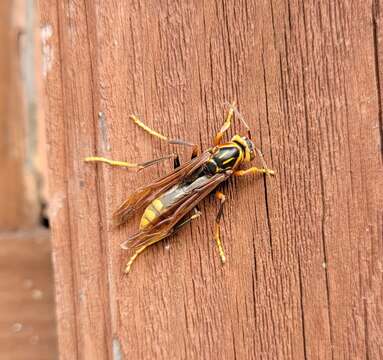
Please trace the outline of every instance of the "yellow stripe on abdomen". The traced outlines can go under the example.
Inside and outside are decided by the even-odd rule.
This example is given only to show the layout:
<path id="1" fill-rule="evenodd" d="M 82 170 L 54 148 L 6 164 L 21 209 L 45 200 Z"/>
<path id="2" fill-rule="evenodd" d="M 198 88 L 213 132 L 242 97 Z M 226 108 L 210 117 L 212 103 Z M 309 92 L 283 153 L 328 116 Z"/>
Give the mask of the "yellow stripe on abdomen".
<path id="1" fill-rule="evenodd" d="M 161 216 L 161 211 L 164 207 L 162 203 L 159 199 L 155 199 L 145 210 L 140 222 L 140 226 L 139 226 L 141 230 L 147 227 L 148 225 L 156 223 L 159 217 L 160 214 Z"/>
<path id="2" fill-rule="evenodd" d="M 163 208 L 163 203 L 160 201 L 162 200 L 156 199 L 152 202 L 152 206 L 159 212 L 161 212 L 161 211 Z"/>
<path id="3" fill-rule="evenodd" d="M 150 221 L 144 216 L 142 216 L 139 227 L 141 230 L 147 227 L 150 223 Z"/>

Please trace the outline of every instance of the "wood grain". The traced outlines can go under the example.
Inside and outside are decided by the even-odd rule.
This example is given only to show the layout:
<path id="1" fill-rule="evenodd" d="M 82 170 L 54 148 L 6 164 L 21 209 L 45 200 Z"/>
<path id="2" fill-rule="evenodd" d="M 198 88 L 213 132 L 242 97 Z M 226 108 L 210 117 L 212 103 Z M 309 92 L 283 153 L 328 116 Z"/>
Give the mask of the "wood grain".
<path id="1" fill-rule="evenodd" d="M 0 229 L 5 230 L 33 227 L 38 221 L 39 210 L 37 184 L 37 177 L 34 160 L 35 150 L 33 143 L 36 120 L 34 110 L 35 102 L 28 90 L 34 91 L 31 77 L 34 73 L 33 64 L 33 51 L 29 37 L 33 29 L 27 18 L 27 6 L 25 2 L 4 0 L 0 5 L 0 16 L 2 20 L 0 24 L 0 42 L 2 46 L 2 54 L 0 58 L 0 148 L 1 155 L 0 162 L 0 188 L 2 193 L 1 200 L 5 206 L 0 206 Z M 34 126 L 31 127 L 32 117 Z M 31 65 L 31 69 L 26 68 Z"/>
<path id="2" fill-rule="evenodd" d="M 378 359 L 382 357 L 383 304 L 382 299 L 382 75 L 382 14 L 380 1 L 331 2 L 271 0 L 265 1 L 146 2 L 80 1 L 53 2 L 40 0 L 41 26 L 52 34 L 46 42 L 51 56 L 45 79 L 46 109 L 50 175 L 51 211 L 59 324 L 59 346 L 61 359 L 184 359 L 261 359 Z M 224 119 L 223 102 L 237 99 L 241 112 L 251 126 L 270 166 L 278 172 L 273 180 L 259 177 L 231 180 L 222 188 L 228 198 L 223 234 L 228 263 L 222 268 L 212 240 L 213 219 L 218 206 L 212 198 L 200 205 L 205 215 L 174 237 L 168 250 L 162 243 L 152 247 L 137 260 L 128 278 L 121 273 L 128 256 L 118 246 L 137 226 L 134 220 L 120 230 L 112 228 L 110 218 L 114 209 L 133 188 L 169 171 L 171 164 L 145 170 L 144 176 L 105 166 L 84 165 L 83 158 L 91 154 L 141 161 L 175 150 L 147 135 L 127 120 L 130 113 L 139 114 L 148 124 L 172 137 L 185 138 L 207 148 Z M 230 135 L 242 129 L 237 123 Z M 181 157 L 186 160 L 190 155 L 186 150 Z"/>
<path id="3" fill-rule="evenodd" d="M 46 360 L 57 359 L 57 340 L 55 326 L 53 276 L 51 258 L 49 236 L 47 231 L 35 230 L 34 231 L 5 233 L 0 234 L 0 307 L 2 311 L 0 319 L 0 358 L 11 360 Z"/>

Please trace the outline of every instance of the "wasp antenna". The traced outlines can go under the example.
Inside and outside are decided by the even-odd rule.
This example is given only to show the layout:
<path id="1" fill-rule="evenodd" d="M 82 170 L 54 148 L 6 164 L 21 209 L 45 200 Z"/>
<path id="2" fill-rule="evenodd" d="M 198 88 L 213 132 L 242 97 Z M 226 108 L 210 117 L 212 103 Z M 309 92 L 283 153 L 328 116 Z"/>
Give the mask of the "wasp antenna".
<path id="1" fill-rule="evenodd" d="M 260 159 L 263 167 L 266 169 L 269 169 L 264 158 L 263 154 L 261 150 L 257 148 L 255 148 Z M 269 175 L 268 173 L 267 175 Z"/>
<path id="2" fill-rule="evenodd" d="M 238 110 L 238 109 L 234 107 L 234 112 L 237 118 L 238 117 L 244 125 L 246 129 L 247 129 L 249 133 L 250 132 L 250 128 L 242 115 Z"/>
<path id="3" fill-rule="evenodd" d="M 236 105 L 236 101 L 234 99 L 231 103 L 227 101 L 224 101 L 223 106 L 225 107 L 229 107 L 227 108 L 231 109 L 235 110 L 236 108 L 235 109 Z"/>
<path id="4" fill-rule="evenodd" d="M 224 101 L 224 105 L 229 107 L 229 109 L 232 109 L 235 115 L 243 124 L 248 132 L 249 136 L 250 134 L 250 128 L 249 126 L 242 115 L 239 111 L 237 107 L 236 106 L 236 102 L 234 101 L 231 103 L 230 103 L 226 101 L 225 103 Z"/>
<path id="5" fill-rule="evenodd" d="M 124 241 L 124 242 L 120 244 L 120 248 L 124 250 L 128 250 L 129 248 L 128 241 Z"/>

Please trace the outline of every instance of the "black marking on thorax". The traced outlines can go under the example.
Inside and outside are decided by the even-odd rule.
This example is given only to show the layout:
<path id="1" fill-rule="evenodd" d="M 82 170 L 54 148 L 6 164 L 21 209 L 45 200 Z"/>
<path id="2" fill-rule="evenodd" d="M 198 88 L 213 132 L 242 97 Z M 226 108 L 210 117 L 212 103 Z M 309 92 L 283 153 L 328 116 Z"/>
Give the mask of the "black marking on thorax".
<path id="1" fill-rule="evenodd" d="M 218 151 L 213 155 L 212 159 L 217 165 L 219 170 L 224 171 L 229 170 L 233 168 L 236 164 L 238 160 L 242 153 L 240 147 L 235 145 L 229 145 L 219 148 Z"/>

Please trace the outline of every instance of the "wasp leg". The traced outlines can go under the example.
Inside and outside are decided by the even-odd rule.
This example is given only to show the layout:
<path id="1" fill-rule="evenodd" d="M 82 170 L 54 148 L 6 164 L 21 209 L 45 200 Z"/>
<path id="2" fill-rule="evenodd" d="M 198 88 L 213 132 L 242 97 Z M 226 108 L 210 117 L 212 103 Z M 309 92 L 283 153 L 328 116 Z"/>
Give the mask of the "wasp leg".
<path id="1" fill-rule="evenodd" d="M 223 264 L 224 264 L 226 260 L 224 251 L 222 245 L 221 240 L 221 236 L 220 221 L 222 217 L 223 213 L 223 206 L 226 200 L 226 198 L 224 194 L 218 191 L 216 193 L 216 198 L 220 201 L 220 205 L 218 213 L 216 217 L 215 224 L 215 231 L 214 236 L 216 243 L 218 247 L 220 257 Z"/>
<path id="2" fill-rule="evenodd" d="M 272 170 L 267 168 L 263 168 L 251 167 L 251 168 L 244 170 L 239 170 L 234 172 L 234 175 L 237 176 L 244 176 L 250 174 L 261 173 L 274 176 L 275 174 L 276 173 Z"/>
<path id="3" fill-rule="evenodd" d="M 229 129 L 232 123 L 235 106 L 235 103 L 234 100 L 232 104 L 231 104 L 226 118 L 225 121 L 220 130 L 216 135 L 214 141 L 214 143 L 216 146 L 220 144 L 223 136 L 225 132 Z"/>
<path id="4" fill-rule="evenodd" d="M 181 230 L 179 229 L 193 220 L 199 217 L 200 217 L 201 213 L 197 208 L 196 206 L 189 214 L 193 213 L 193 215 L 187 216 L 181 220 L 180 221 L 180 222 L 176 224 L 171 232 L 165 239 L 164 237 L 165 244 L 165 248 L 168 248 L 170 245 L 170 236 L 174 234 L 178 231 Z"/>
<path id="5" fill-rule="evenodd" d="M 191 147 L 193 148 L 192 157 L 193 158 L 199 155 L 200 151 L 198 145 L 189 142 L 184 140 L 178 139 L 170 139 L 166 136 L 157 132 L 146 125 L 134 115 L 130 115 L 130 119 L 132 119 L 134 123 L 153 136 L 158 138 L 169 143 L 170 144 L 186 146 Z"/>
<path id="6" fill-rule="evenodd" d="M 197 218 L 201 215 L 201 212 L 195 208 L 191 211 L 195 213 L 189 217 L 185 218 L 185 219 L 180 221 L 174 228 L 174 231 L 171 233 L 173 234 L 177 231 L 182 227 L 187 224 L 193 220 Z"/>
<path id="7" fill-rule="evenodd" d="M 130 270 L 132 264 L 139 254 L 143 252 L 149 245 L 145 245 L 141 247 L 132 255 L 127 264 L 124 272 L 126 273 L 124 274 L 128 274 Z"/>
<path id="8" fill-rule="evenodd" d="M 155 164 L 159 162 L 168 159 L 173 158 L 176 156 L 173 154 L 155 159 L 140 163 L 131 163 L 122 161 L 107 159 L 108 158 L 94 156 L 85 158 L 84 161 L 87 162 L 99 162 L 106 163 L 112 166 L 131 168 L 134 168 L 140 170 Z"/>
<path id="9" fill-rule="evenodd" d="M 232 123 L 235 114 L 236 118 L 237 118 L 242 122 L 246 129 L 248 133 L 249 139 L 251 136 L 250 129 L 248 125 L 242 116 L 236 108 L 235 100 L 231 103 L 233 104 L 227 103 L 224 104 L 229 106 L 229 110 L 225 121 L 220 130 L 216 135 L 214 141 L 214 143 L 216 146 L 220 144 L 223 136 L 225 132 L 229 129 Z"/>
<path id="10" fill-rule="evenodd" d="M 189 217 L 183 220 L 181 220 L 167 236 L 165 239 L 172 235 L 177 231 L 183 226 L 195 219 L 199 217 L 202 213 L 195 211 L 195 213 Z M 136 250 L 134 254 L 132 255 L 127 264 L 125 270 L 125 274 L 128 274 L 131 268 L 132 264 L 138 256 L 141 253 L 148 247 L 154 243 L 150 243 L 144 245 Z"/>

